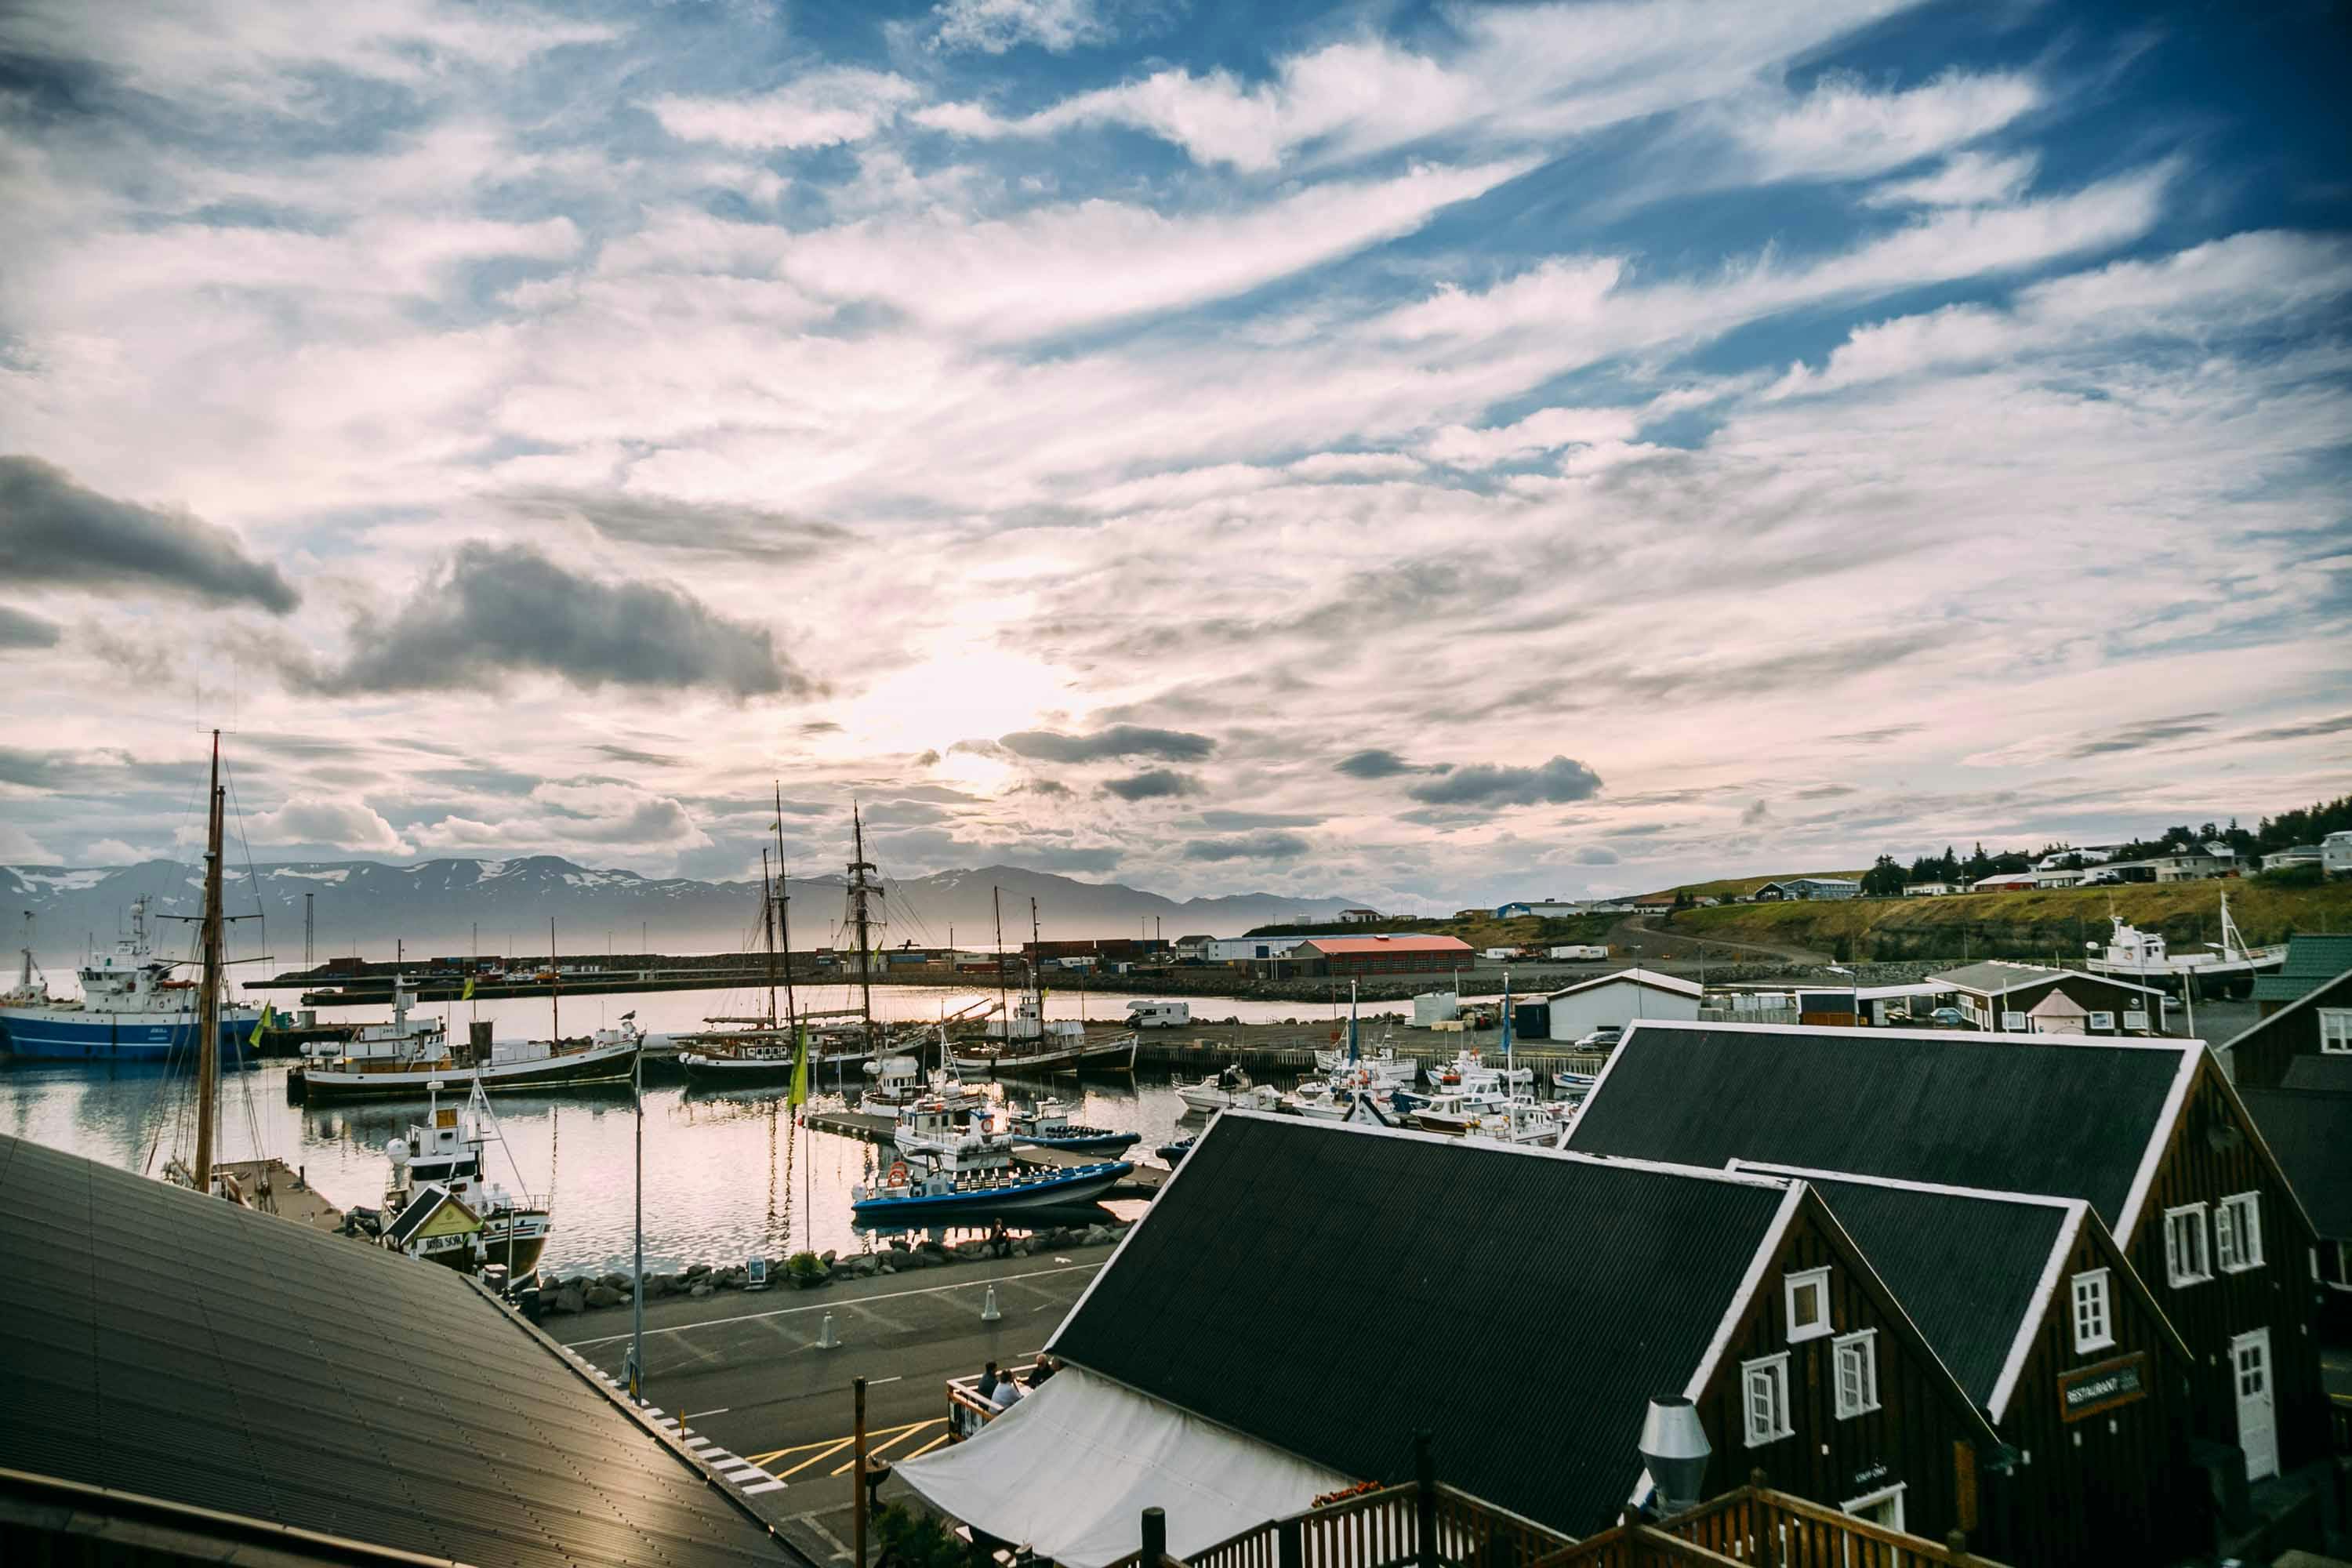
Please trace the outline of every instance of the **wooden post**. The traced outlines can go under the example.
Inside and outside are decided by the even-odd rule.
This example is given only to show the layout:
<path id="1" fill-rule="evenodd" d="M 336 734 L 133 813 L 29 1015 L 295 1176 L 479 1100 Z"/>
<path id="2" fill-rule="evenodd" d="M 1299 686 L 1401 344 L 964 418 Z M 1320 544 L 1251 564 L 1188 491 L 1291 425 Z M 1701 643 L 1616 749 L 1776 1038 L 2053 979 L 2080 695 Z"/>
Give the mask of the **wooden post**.
<path id="1" fill-rule="evenodd" d="M 861 1375 L 854 1380 L 854 1448 L 853 1524 L 855 1568 L 866 1568 L 866 1477 L 867 1459 L 866 1423 L 866 1380 Z"/>
<path id="2" fill-rule="evenodd" d="M 1435 1514 L 1435 1481 L 1431 1431 L 1423 1428 L 1414 1435 L 1415 1499 L 1415 1561 L 1418 1568 L 1438 1568 Z"/>
<path id="3" fill-rule="evenodd" d="M 1158 1568 L 1166 1557 L 1167 1530 L 1164 1510 L 1155 1506 L 1142 1510 L 1140 1521 L 1140 1568 Z"/>
<path id="4" fill-rule="evenodd" d="M 1958 1568 L 1964 1568 L 1971 1561 L 1967 1549 L 1967 1539 L 1964 1531 L 1955 1529 L 1948 1533 L 1947 1543 L 1948 1561 Z"/>
<path id="5" fill-rule="evenodd" d="M 1304 1568 L 1303 1521 L 1293 1515 L 1277 1521 L 1277 1568 Z"/>
<path id="6" fill-rule="evenodd" d="M 1762 1500 L 1767 1479 L 1766 1472 L 1760 1467 L 1750 1468 L 1748 1508 L 1749 1527 L 1755 1534 L 1754 1555 L 1759 1568 L 1778 1568 L 1779 1557 L 1776 1520 Z"/>

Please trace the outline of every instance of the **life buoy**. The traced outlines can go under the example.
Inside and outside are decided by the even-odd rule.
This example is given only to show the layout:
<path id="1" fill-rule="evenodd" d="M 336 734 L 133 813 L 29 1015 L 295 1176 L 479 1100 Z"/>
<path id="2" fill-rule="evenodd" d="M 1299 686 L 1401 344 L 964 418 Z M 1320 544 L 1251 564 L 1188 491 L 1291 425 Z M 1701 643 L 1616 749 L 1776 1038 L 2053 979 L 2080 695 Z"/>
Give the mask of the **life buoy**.
<path id="1" fill-rule="evenodd" d="M 892 1163 L 887 1175 L 887 1184 L 895 1186 L 907 1184 L 908 1175 L 908 1170 L 906 1164 L 902 1161 Z"/>

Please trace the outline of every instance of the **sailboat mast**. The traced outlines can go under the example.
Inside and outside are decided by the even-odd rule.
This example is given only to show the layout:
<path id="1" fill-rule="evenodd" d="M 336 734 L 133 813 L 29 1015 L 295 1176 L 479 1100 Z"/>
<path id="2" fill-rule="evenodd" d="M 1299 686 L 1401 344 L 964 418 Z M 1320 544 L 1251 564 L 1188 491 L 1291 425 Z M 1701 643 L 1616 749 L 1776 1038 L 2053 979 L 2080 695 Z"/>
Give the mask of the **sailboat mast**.
<path id="1" fill-rule="evenodd" d="M 777 841 L 777 882 L 775 895 L 775 913 L 783 973 L 786 1021 L 796 1024 L 796 1005 L 793 996 L 788 910 L 789 900 L 788 878 L 784 867 L 784 854 L 782 817 L 781 787 L 778 784 L 775 795 L 776 816 L 773 826 Z"/>
<path id="2" fill-rule="evenodd" d="M 551 1022 L 551 1044 L 560 1048 L 562 1042 L 560 1025 L 560 965 L 557 955 L 555 920 L 551 916 L 550 922 L 551 942 L 550 972 Z"/>
<path id="3" fill-rule="evenodd" d="M 870 1055 L 874 1048 L 870 984 L 870 924 L 868 873 L 874 868 L 864 858 L 861 816 L 857 805 L 853 801 L 854 860 L 850 868 L 850 884 L 858 951 L 862 1037 Z"/>
<path id="4" fill-rule="evenodd" d="M 197 1193 L 210 1193 L 218 1105 L 220 1010 L 222 974 L 222 897 L 225 792 L 219 783 L 219 731 L 214 731 L 213 739 L 201 942 L 203 966 L 195 1023 L 198 1032 L 198 1117 L 192 1184 Z"/>
<path id="5" fill-rule="evenodd" d="M 1033 926 L 1033 937 L 1028 965 L 1032 989 L 1036 1005 L 1041 1048 L 1045 1035 L 1042 976 L 1040 965 L 1043 955 L 1036 900 L 1033 897 L 1030 900 L 1032 908 Z"/>
<path id="6" fill-rule="evenodd" d="M 775 927 L 776 906 L 773 900 L 769 872 L 768 852 L 764 846 L 761 850 L 762 929 L 765 942 L 768 980 L 767 1026 L 772 1029 L 777 1025 L 776 935 Z"/>
<path id="7" fill-rule="evenodd" d="M 999 1016 L 1003 1039 L 1009 1045 L 1012 1038 L 1009 1002 L 1004 974 L 1005 957 L 1003 940 L 1001 887 L 992 887 L 992 894 L 994 920 L 996 962 L 1000 995 Z"/>

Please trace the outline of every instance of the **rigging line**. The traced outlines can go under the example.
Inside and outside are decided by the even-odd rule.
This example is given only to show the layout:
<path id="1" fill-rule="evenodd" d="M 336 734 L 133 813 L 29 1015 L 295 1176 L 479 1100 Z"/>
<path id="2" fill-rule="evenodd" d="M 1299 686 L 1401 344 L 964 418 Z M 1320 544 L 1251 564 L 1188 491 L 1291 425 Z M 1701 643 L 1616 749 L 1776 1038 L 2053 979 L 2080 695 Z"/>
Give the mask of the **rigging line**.
<path id="1" fill-rule="evenodd" d="M 237 794 L 233 766 L 224 764 L 222 772 L 230 808 L 236 821 L 238 841 L 244 850 L 248 887 L 254 899 L 257 952 L 268 952 L 266 909 L 262 901 L 257 869 L 253 860 L 249 837 L 243 832 L 241 803 Z M 250 1064 L 239 1072 L 239 1085 L 253 1157 L 257 1163 L 268 1157 L 268 1151 L 264 1147 L 260 1120 L 254 1100 L 252 1079 L 256 1072 Z M 258 1050 L 258 1038 L 249 1035 L 238 1058 Z"/>

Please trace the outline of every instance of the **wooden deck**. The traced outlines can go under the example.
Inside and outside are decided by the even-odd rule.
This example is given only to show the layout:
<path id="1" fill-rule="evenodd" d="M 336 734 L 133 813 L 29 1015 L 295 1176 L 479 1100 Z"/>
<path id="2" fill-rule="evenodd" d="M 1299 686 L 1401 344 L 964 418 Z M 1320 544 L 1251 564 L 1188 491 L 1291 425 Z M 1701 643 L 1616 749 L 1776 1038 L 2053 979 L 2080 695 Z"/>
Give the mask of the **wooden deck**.
<path id="1" fill-rule="evenodd" d="M 345 1213 L 308 1184 L 301 1172 L 275 1158 L 222 1163 L 215 1168 L 217 1175 L 235 1184 L 251 1206 L 320 1231 L 333 1232 L 341 1228 Z"/>

